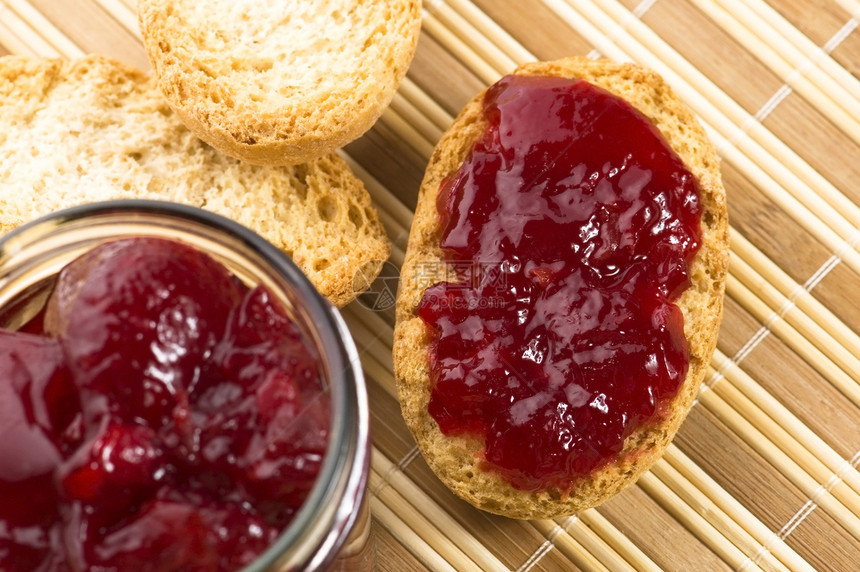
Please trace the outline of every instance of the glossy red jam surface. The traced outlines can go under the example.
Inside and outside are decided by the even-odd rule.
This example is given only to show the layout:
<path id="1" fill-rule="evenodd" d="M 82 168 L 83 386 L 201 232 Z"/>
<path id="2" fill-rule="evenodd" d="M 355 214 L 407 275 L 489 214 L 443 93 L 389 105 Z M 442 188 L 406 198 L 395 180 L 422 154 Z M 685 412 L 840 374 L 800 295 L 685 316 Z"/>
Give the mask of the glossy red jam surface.
<path id="1" fill-rule="evenodd" d="M 569 488 L 574 482 L 617 456 L 632 429 L 659 418 L 662 404 L 676 394 L 686 374 L 689 359 L 681 312 L 673 302 L 689 284 L 688 267 L 700 244 L 699 185 L 653 125 L 627 103 L 584 81 L 510 76 L 490 88 L 483 103 L 489 126 L 457 173 L 443 183 L 437 203 L 442 230 L 441 245 L 456 276 L 426 289 L 418 311 L 430 334 L 430 366 L 433 388 L 428 410 L 445 434 L 478 434 L 485 439 L 485 463 L 519 489 Z"/>
<path id="2" fill-rule="evenodd" d="M 328 396 L 322 389 L 316 354 L 266 287 L 246 287 L 213 259 L 179 242 L 137 237 L 101 245 L 64 269 L 44 313 L 23 332 L 0 332 L 0 571 L 235 570 L 253 561 L 288 524 L 313 485 L 327 446 L 330 410 Z"/>

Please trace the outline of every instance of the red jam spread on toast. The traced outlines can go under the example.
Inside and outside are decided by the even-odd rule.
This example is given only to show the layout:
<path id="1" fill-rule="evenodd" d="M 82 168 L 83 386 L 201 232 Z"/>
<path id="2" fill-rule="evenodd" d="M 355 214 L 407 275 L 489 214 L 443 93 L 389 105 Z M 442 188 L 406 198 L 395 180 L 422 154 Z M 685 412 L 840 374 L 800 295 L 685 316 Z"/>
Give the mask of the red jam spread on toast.
<path id="1" fill-rule="evenodd" d="M 281 305 L 264 286 L 246 287 L 215 259 L 179 242 L 156 238 L 133 238 L 102 244 L 65 267 L 42 314 L 20 331 L 0 330 L 0 568 L 5 571 L 236 570 L 255 560 L 291 520 L 315 481 L 328 441 L 330 405 L 321 380 L 316 353 Z"/>
<path id="2" fill-rule="evenodd" d="M 573 484 L 618 457 L 626 437 L 637 427 L 659 420 L 684 381 L 690 361 L 681 312 L 674 302 L 690 283 L 688 270 L 701 241 L 699 184 L 653 124 L 627 102 L 585 81 L 547 77 L 507 76 L 489 89 L 482 104 L 487 127 L 458 171 L 443 182 L 436 199 L 448 276 L 426 289 L 417 313 L 427 325 L 432 389 L 429 412 L 446 435 L 479 435 L 485 441 L 484 463 L 520 490 L 570 489 Z"/>

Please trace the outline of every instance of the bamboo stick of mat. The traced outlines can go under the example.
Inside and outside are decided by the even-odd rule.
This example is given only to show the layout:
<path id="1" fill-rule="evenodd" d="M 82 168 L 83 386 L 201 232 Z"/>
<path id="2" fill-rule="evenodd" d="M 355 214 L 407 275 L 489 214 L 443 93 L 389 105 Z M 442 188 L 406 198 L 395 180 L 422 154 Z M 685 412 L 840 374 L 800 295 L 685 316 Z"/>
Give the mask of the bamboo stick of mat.
<path id="1" fill-rule="evenodd" d="M 733 240 L 732 247 L 733 255 L 730 262 L 730 273 L 738 283 L 748 290 L 767 310 L 762 307 L 757 312 L 762 316 L 769 316 L 768 311 L 785 320 L 800 332 L 824 354 L 854 379 L 860 379 L 860 337 L 812 297 L 807 289 L 792 281 L 782 282 L 788 285 L 787 293 L 776 285 L 779 281 L 770 279 L 773 275 L 766 277 L 761 274 L 763 268 L 766 273 L 769 265 L 756 258 L 751 262 L 747 261 L 737 240 Z M 764 324 L 768 323 L 771 319 L 766 317 L 760 321 Z M 739 233 L 733 232 L 733 237 Z"/>
<path id="2" fill-rule="evenodd" d="M 834 83 L 847 92 L 847 96 L 854 99 L 855 103 L 860 100 L 860 81 L 846 69 L 833 59 L 827 48 L 818 46 L 787 20 L 774 8 L 762 0 L 719 0 L 725 9 L 746 20 L 748 29 L 768 29 L 768 38 L 774 38 L 774 34 L 781 36 L 781 40 L 774 40 L 791 60 L 794 67 L 803 68 L 809 62 L 828 75 Z M 853 103 L 851 109 L 856 109 Z"/>
<path id="3" fill-rule="evenodd" d="M 847 397 L 860 407 L 860 384 L 857 377 L 858 370 L 842 369 L 816 346 L 827 343 L 827 339 L 821 340 L 816 345 L 796 329 L 779 314 L 766 305 L 755 293 L 740 283 L 733 275 L 729 275 L 727 282 L 727 294 L 737 301 L 763 324 L 765 328 L 776 335 Z"/>
<path id="4" fill-rule="evenodd" d="M 396 512 L 410 519 L 411 528 L 421 531 L 422 536 L 435 538 L 442 554 L 454 552 L 455 556 L 446 558 L 451 564 L 473 566 L 483 570 L 503 570 L 504 566 L 486 547 L 448 513 L 436 503 L 411 480 L 402 473 L 383 453 L 375 449 L 372 459 L 372 466 L 379 477 L 370 487 L 373 495 L 382 498 L 392 509 L 397 508 Z M 455 546 L 463 555 L 447 546 Z M 396 496 L 391 495 L 387 491 L 396 491 Z M 433 527 L 434 532 L 429 532 L 428 527 Z"/>
<path id="5" fill-rule="evenodd" d="M 860 355 L 860 336 L 823 304 L 813 297 L 810 291 L 821 278 L 820 274 L 814 276 L 805 284 L 798 284 L 783 270 L 754 246 L 748 239 L 735 230 L 731 229 L 732 264 L 736 258 L 744 260 L 748 266 L 754 267 L 756 272 L 772 287 L 777 289 L 801 311 L 812 319 L 848 348 L 855 355 Z M 832 259 L 821 268 L 829 268 L 831 263 L 838 263 L 839 259 Z M 738 272 L 739 279 L 743 280 L 743 272 Z M 748 286 L 757 286 L 757 282 Z"/>
<path id="6" fill-rule="evenodd" d="M 578 516 L 582 523 L 592 529 L 632 565 L 635 570 L 645 572 L 658 571 L 658 566 L 642 550 L 623 534 L 607 519 L 595 509 L 591 509 L 582 512 Z"/>
<path id="7" fill-rule="evenodd" d="M 856 141 L 860 141 L 860 101 L 849 92 L 853 89 L 860 90 L 856 79 L 838 83 L 810 60 L 809 56 L 803 53 L 771 27 L 770 23 L 761 19 L 751 10 L 744 7 L 736 0 L 725 0 L 721 2 L 694 0 L 694 4 L 698 8 L 766 65 L 791 88 L 813 104 L 826 117 Z"/>
<path id="8" fill-rule="evenodd" d="M 751 563 L 768 570 L 776 570 L 785 571 L 790 570 L 769 551 L 763 549 L 763 545 L 748 531 L 747 527 L 737 521 L 721 510 L 719 506 L 680 472 L 665 460 L 660 460 L 652 467 L 651 471 L 659 480 L 665 484 L 698 513 L 704 515 L 704 519 L 724 536 L 741 551 Z M 755 559 L 750 557 L 756 555 Z"/>
<path id="9" fill-rule="evenodd" d="M 766 526 L 735 498 L 729 494 L 700 467 L 684 454 L 676 444 L 669 445 L 663 459 L 690 482 L 692 486 L 703 494 L 733 521 L 741 526 L 761 544 L 762 549 L 772 554 L 781 562 L 794 571 L 812 570 L 811 565 L 807 562 L 781 538 Z M 757 552 L 752 558 L 757 561 L 759 556 Z"/>
<path id="10" fill-rule="evenodd" d="M 715 371 L 721 377 L 728 381 L 729 391 L 742 393 L 761 413 L 754 413 L 754 415 L 764 414 L 780 427 L 773 432 L 785 431 L 796 443 L 791 448 L 799 447 L 812 454 L 825 466 L 830 474 L 823 475 L 828 481 L 831 474 L 836 475 L 847 483 L 856 493 L 860 494 L 860 474 L 847 459 L 840 455 L 827 443 L 793 414 L 733 361 L 717 350 L 712 361 Z M 720 390 L 721 380 L 718 385 L 712 381 L 709 386 L 712 390 Z M 730 397 L 731 401 L 738 397 Z"/>
<path id="11" fill-rule="evenodd" d="M 124 3 L 120 0 L 95 0 L 103 9 L 127 31 L 138 38 L 140 37 L 139 20 L 137 14 L 136 5 L 129 5 Z"/>
<path id="12" fill-rule="evenodd" d="M 835 497 L 831 489 L 833 484 L 838 484 L 829 479 L 824 482 L 818 481 L 781 449 L 772 442 L 769 437 L 750 424 L 739 412 L 735 410 L 716 392 L 705 389 L 700 394 L 699 401 L 713 413 L 737 435 L 822 509 L 855 538 L 860 540 L 860 516 Z M 857 495 L 841 495 L 855 508 Z"/>
<path id="13" fill-rule="evenodd" d="M 747 562 L 749 556 L 726 538 L 723 533 L 701 517 L 695 508 L 686 503 L 670 486 L 659 478 L 651 471 L 641 476 L 637 484 L 661 505 L 668 512 L 694 532 L 710 549 L 731 566 L 736 569 Z M 762 570 L 758 565 L 753 564 L 748 570 Z"/>

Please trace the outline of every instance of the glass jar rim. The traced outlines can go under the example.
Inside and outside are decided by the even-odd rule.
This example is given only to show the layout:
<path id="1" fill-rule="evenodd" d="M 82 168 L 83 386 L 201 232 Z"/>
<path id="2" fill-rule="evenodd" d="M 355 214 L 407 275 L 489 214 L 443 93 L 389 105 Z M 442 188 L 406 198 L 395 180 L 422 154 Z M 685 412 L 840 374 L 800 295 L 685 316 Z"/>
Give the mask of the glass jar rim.
<path id="1" fill-rule="evenodd" d="M 244 568 L 242 572 L 256 572 L 271 569 L 318 569 L 327 566 L 336 555 L 355 521 L 366 490 L 370 451 L 368 400 L 363 373 L 355 344 L 343 319 L 335 307 L 319 293 L 310 281 L 286 254 L 252 230 L 232 220 L 201 208 L 172 202 L 146 199 L 119 199 L 91 203 L 59 210 L 22 225 L 0 237 L 0 288 L 4 277 L 4 263 L 38 237 L 47 235 L 64 225 L 87 219 L 108 219 L 112 216 L 134 216 L 142 223 L 149 219 L 171 219 L 177 223 L 186 222 L 217 231 L 257 256 L 292 287 L 302 303 L 301 312 L 305 315 L 328 371 L 331 405 L 331 421 L 328 447 L 314 486 L 291 522 L 256 560 Z"/>

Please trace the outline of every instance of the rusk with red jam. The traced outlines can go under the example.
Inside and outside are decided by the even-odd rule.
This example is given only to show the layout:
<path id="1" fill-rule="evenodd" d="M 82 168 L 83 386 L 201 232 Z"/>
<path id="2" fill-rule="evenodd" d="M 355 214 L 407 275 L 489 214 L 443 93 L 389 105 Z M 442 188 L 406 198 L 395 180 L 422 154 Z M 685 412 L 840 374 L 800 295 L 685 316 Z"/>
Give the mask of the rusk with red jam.
<path id="1" fill-rule="evenodd" d="M 657 414 L 625 432 L 616 452 L 583 473 L 572 476 L 568 482 L 560 482 L 557 476 L 533 487 L 528 479 L 514 478 L 487 462 L 485 436 L 471 431 L 443 431 L 429 408 L 435 385 L 431 375 L 431 353 L 438 351 L 426 318 L 425 291 L 437 281 L 428 270 L 443 268 L 451 259 L 451 249 L 442 250 L 443 222 L 437 209 L 440 189 L 449 183 L 488 128 L 484 109 L 485 91 L 469 102 L 440 140 L 430 160 L 422 184 L 401 277 L 394 342 L 394 369 L 403 415 L 432 471 L 456 494 L 480 509 L 515 518 L 549 518 L 575 513 L 600 504 L 637 479 L 662 455 L 692 406 L 714 350 L 720 321 L 728 262 L 728 228 L 725 198 L 715 151 L 697 119 L 657 74 L 640 66 L 573 58 L 549 62 L 540 62 L 519 67 L 512 75 L 578 78 L 622 98 L 651 121 L 699 185 L 700 234 L 694 238 L 699 245 L 686 270 L 690 285 L 671 300 L 683 316 L 683 333 L 689 358 L 686 374 L 679 377 L 677 391 L 658 400 Z M 447 280 L 458 270 L 448 265 Z"/>

